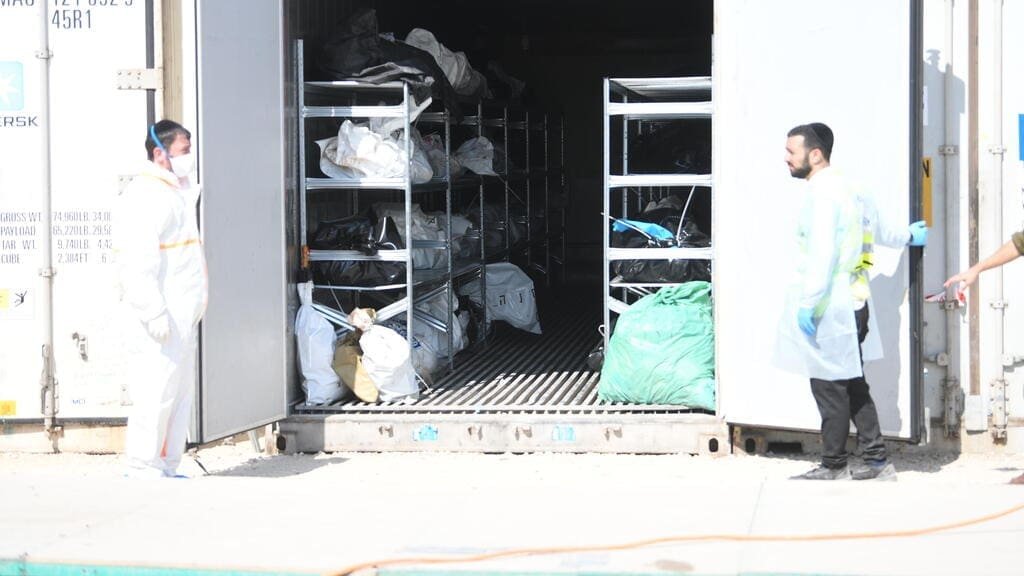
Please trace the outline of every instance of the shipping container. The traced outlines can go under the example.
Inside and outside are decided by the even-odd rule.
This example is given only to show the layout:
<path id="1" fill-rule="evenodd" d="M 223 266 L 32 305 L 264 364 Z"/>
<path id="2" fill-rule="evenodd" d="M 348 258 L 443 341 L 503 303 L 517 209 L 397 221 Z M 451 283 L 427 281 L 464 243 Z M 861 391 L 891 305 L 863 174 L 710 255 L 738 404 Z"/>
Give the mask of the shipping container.
<path id="1" fill-rule="evenodd" d="M 785 133 L 795 124 L 824 121 L 837 133 L 833 163 L 874 195 L 893 222 L 925 218 L 931 228 L 927 249 L 878 250 L 871 288 L 886 358 L 866 369 L 886 437 L 957 450 L 1024 450 L 1020 340 L 1022 318 L 1011 296 L 1024 271 L 1015 264 L 985 273 L 965 304 L 927 301 L 949 276 L 992 252 L 1024 224 L 1024 160 L 1021 149 L 1024 97 L 1019 68 L 1024 3 L 938 0 L 847 2 L 738 0 L 609 2 L 515 0 L 507 3 L 278 0 L 66 0 L 55 2 L 0 0 L 0 392 L 1 449 L 120 449 L 118 437 L 95 427 L 122 424 L 131 400 L 121 366 L 134 347 L 117 328 L 120 312 L 111 245 L 110 205 L 141 162 L 147 126 L 162 116 L 177 119 L 192 131 L 202 188 L 201 223 L 210 276 L 210 304 L 201 331 L 200 374 L 192 442 L 204 443 L 273 423 L 284 450 L 394 450 L 676 452 L 760 451 L 779 440 L 812 441 L 820 420 L 806 382 L 772 367 L 771 354 L 794 260 L 790 245 L 801 188 L 783 166 Z M 498 326 L 486 343 L 458 356 L 430 394 L 411 404 L 344 402 L 324 407 L 305 406 L 295 349 L 296 277 L 303 265 L 304 229 L 354 210 L 350 191 L 310 196 L 304 179 L 313 147 L 305 139 L 304 82 L 324 79 L 317 64 L 338 24 L 363 8 L 374 8 L 381 31 L 403 38 L 414 27 L 426 28 L 482 72 L 493 62 L 528 86 L 525 104 L 484 103 L 505 119 L 504 144 L 514 162 L 516 121 L 526 134 L 543 118 L 544 127 L 525 148 L 527 167 L 545 158 L 543 180 L 481 184 L 479 193 L 451 192 L 459 207 L 512 192 L 545 200 L 544 241 L 524 252 L 502 254 L 534 274 L 544 335 L 531 337 Z M 603 294 L 622 294 L 603 279 L 605 175 L 678 170 L 646 166 L 631 142 L 667 126 L 607 114 L 604 79 L 710 77 L 710 120 L 686 134 L 710 153 L 710 179 L 694 207 L 711 240 L 717 396 L 715 410 L 597 402 L 598 373 L 586 365 L 586 355 L 601 339 Z M 452 123 L 452 147 L 467 136 L 466 126 Z M 438 196 L 419 195 L 416 201 L 439 208 Z M 556 223 L 550 200 L 566 208 Z"/>

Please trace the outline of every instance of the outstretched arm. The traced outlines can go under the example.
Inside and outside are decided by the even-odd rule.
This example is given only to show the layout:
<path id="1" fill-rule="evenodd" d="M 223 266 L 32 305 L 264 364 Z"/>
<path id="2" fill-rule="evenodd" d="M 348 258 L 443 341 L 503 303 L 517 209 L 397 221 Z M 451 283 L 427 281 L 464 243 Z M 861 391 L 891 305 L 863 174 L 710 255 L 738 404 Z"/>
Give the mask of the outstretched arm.
<path id="1" fill-rule="evenodd" d="M 994 253 L 965 271 L 951 277 L 943 285 L 947 288 L 954 284 L 958 284 L 957 290 L 959 295 L 962 295 L 964 289 L 974 283 L 980 273 L 986 270 L 1000 266 L 1009 262 L 1021 256 L 1021 253 L 1013 240 L 1007 242 Z"/>

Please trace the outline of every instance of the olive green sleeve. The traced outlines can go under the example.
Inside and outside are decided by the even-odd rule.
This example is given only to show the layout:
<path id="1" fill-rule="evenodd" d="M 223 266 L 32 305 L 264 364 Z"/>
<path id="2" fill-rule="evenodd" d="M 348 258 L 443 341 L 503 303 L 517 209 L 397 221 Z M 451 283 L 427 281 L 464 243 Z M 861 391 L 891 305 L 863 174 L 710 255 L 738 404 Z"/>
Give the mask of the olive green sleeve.
<path id="1" fill-rule="evenodd" d="M 1012 241 L 1017 250 L 1019 254 L 1024 255 L 1024 231 L 1016 232 L 1012 237 Z"/>

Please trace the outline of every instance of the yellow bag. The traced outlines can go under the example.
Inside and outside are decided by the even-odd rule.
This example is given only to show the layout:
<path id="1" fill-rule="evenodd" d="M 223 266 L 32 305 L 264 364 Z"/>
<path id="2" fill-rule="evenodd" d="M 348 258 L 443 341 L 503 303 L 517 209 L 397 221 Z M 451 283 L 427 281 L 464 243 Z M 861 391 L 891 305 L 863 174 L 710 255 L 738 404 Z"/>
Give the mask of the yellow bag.
<path id="1" fill-rule="evenodd" d="M 362 352 L 358 345 L 359 333 L 349 333 L 340 343 L 336 349 L 332 365 L 334 370 L 339 376 L 342 382 L 362 401 L 374 403 L 378 401 L 378 390 L 369 377 L 362 363 Z"/>

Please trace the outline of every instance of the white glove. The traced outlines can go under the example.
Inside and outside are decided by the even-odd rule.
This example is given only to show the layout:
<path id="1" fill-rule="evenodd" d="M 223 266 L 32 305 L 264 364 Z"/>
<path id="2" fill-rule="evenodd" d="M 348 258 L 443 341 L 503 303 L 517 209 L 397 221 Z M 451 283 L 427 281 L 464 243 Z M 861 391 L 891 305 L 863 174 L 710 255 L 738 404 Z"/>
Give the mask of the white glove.
<path id="1" fill-rule="evenodd" d="M 163 313 L 145 323 L 146 329 L 150 336 L 157 342 L 162 344 L 162 343 L 166 342 L 170 334 L 170 323 L 167 313 Z"/>

